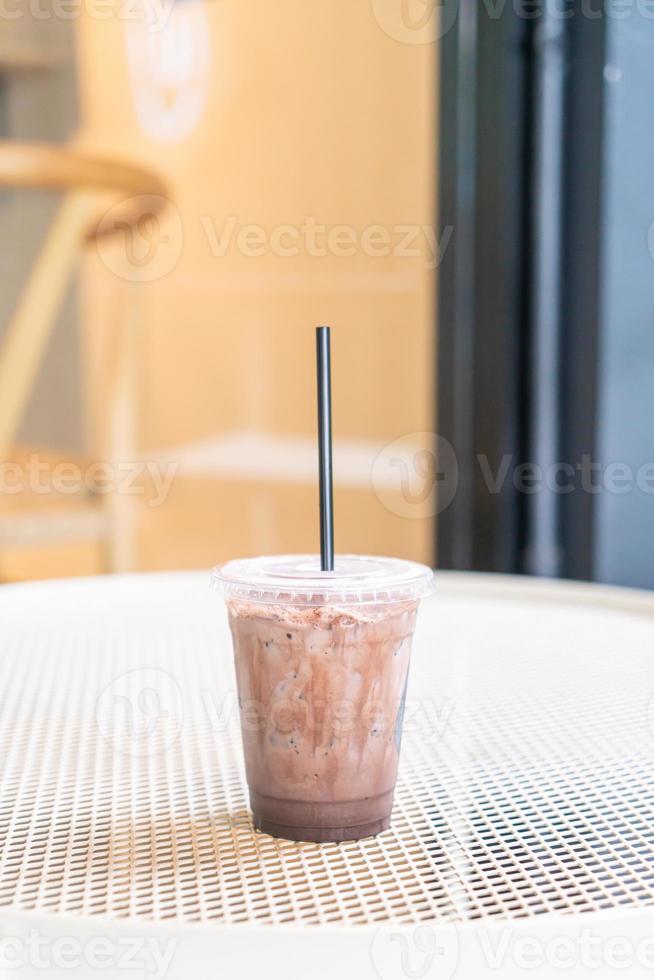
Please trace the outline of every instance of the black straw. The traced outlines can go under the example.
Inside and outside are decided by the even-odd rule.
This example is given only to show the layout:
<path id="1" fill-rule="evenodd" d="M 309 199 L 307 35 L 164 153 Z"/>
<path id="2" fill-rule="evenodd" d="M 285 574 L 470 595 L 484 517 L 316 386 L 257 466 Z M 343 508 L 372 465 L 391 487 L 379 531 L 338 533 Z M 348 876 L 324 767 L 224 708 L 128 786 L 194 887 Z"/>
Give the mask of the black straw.
<path id="1" fill-rule="evenodd" d="M 330 327 L 322 326 L 316 329 L 318 416 L 319 460 L 320 516 L 321 566 L 322 571 L 334 571 L 333 496 L 332 451 Z"/>

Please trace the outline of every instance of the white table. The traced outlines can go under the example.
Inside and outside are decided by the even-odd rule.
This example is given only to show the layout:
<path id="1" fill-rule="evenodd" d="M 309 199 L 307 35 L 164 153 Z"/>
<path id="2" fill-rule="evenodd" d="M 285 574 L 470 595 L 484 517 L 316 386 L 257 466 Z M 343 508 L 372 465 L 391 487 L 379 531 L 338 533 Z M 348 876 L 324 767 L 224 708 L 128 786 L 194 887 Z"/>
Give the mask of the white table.
<path id="1" fill-rule="evenodd" d="M 615 976 L 617 963 L 629 977 L 652 975 L 654 950 L 654 596 L 635 592 L 487 576 L 440 575 L 438 596 L 424 604 L 415 643 L 393 829 L 375 839 L 343 845 L 299 845 L 252 833 L 249 820 L 229 641 L 223 609 L 203 574 L 137 576 L 12 586 L 0 588 L 0 750 L 1 756 L 0 839 L 0 976 L 29 977 L 72 977 L 284 977 L 448 977 Z"/>

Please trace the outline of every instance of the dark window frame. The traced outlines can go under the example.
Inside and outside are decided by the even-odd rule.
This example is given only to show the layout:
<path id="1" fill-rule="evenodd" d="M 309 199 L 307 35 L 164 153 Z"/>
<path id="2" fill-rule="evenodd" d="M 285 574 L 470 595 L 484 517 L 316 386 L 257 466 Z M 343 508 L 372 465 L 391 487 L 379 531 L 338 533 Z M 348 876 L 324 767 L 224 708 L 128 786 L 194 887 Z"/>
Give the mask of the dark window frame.
<path id="1" fill-rule="evenodd" d="M 519 492 L 511 479 L 516 467 L 526 463 L 577 462 L 595 447 L 597 347 L 601 234 L 602 123 L 605 28 L 603 16 L 585 18 L 575 2 L 572 16 L 551 31 L 543 8 L 539 17 L 521 17 L 515 5 L 506 5 L 496 18 L 478 0 L 460 0 L 457 22 L 441 39 L 439 90 L 439 223 L 455 230 L 439 271 L 437 322 L 437 429 L 455 448 L 459 470 L 458 493 L 437 521 L 437 566 L 481 571 L 526 572 L 591 579 L 593 567 L 593 497 L 576 489 L 572 494 L 534 495 Z M 510 458 L 509 473 L 499 492 L 490 492 L 478 457 L 485 459 L 486 472 L 499 473 L 503 459 Z M 558 112 L 552 110 L 552 93 L 558 94 Z"/>

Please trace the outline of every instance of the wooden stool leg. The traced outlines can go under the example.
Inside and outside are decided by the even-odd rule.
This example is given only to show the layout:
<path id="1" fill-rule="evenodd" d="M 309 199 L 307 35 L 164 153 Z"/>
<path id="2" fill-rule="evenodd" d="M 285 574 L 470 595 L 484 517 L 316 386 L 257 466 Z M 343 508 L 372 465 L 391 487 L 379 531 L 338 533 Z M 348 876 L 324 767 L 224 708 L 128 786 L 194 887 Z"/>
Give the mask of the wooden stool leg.
<path id="1" fill-rule="evenodd" d="M 15 434 L 30 396 L 40 364 L 79 253 L 79 248 L 93 216 L 94 204 L 97 210 L 97 195 L 90 192 L 77 191 L 68 194 L 61 205 L 34 266 L 32 273 L 8 328 L 0 353 L 0 459 L 5 458 L 14 441 Z"/>
<path id="2" fill-rule="evenodd" d="M 126 282 L 122 291 L 123 298 L 121 322 L 116 323 L 116 356 L 112 381 L 108 392 L 109 456 L 114 472 L 114 484 L 117 479 L 121 464 L 136 462 L 135 420 L 136 408 L 136 381 L 135 372 L 139 314 L 135 284 Z M 108 558 L 109 570 L 113 572 L 128 572 L 136 569 L 135 540 L 138 529 L 138 513 L 137 500 L 114 485 L 114 489 L 107 502 L 110 509 L 112 526 Z"/>

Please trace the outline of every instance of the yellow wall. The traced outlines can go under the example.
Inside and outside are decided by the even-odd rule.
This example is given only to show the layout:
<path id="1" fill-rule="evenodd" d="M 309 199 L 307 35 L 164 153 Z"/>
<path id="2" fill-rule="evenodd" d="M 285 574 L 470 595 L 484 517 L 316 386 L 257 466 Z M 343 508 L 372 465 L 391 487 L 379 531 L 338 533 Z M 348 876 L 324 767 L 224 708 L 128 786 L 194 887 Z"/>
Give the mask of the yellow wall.
<path id="1" fill-rule="evenodd" d="M 326 5 L 297 0 L 214 0 L 203 5 L 191 0 L 175 5 L 171 21 L 157 39 L 139 22 L 84 20 L 77 25 L 82 144 L 95 151 L 147 162 L 169 182 L 174 203 L 159 231 L 168 238 L 156 260 L 161 271 L 177 257 L 175 267 L 152 282 L 130 283 L 123 279 L 142 276 L 124 265 L 123 244 L 105 244 L 85 264 L 84 305 L 91 411 L 89 429 L 91 445 L 126 456 L 155 451 L 174 461 L 183 458 L 179 448 L 250 430 L 285 440 L 313 438 L 315 428 L 314 325 L 333 325 L 334 429 L 339 443 L 362 442 L 361 459 L 371 460 L 379 447 L 405 434 L 433 429 L 433 274 L 420 225 L 434 226 L 434 45 L 400 43 L 381 30 L 368 0 L 331 0 Z M 288 479 L 250 471 L 178 473 L 166 504 L 157 508 L 123 502 L 133 534 L 118 563 L 134 567 L 203 566 L 231 555 L 277 550 L 317 550 L 316 487 L 290 465 Z M 370 482 L 351 481 L 337 446 L 337 549 L 432 558 L 431 517 L 382 502 Z M 297 238 L 308 217 L 329 228 L 346 224 L 358 238 L 354 255 L 279 255 L 270 247 L 259 257 L 233 246 L 222 256 L 215 254 L 212 230 L 219 238 L 230 216 L 239 228 L 253 223 L 267 232 L 291 225 Z M 110 417 L 106 399 L 116 383 L 111 351 L 126 343 L 132 422 Z M 383 226 L 394 247 L 413 225 L 423 251 L 410 256 L 365 254 L 360 237 L 369 226 Z"/>

